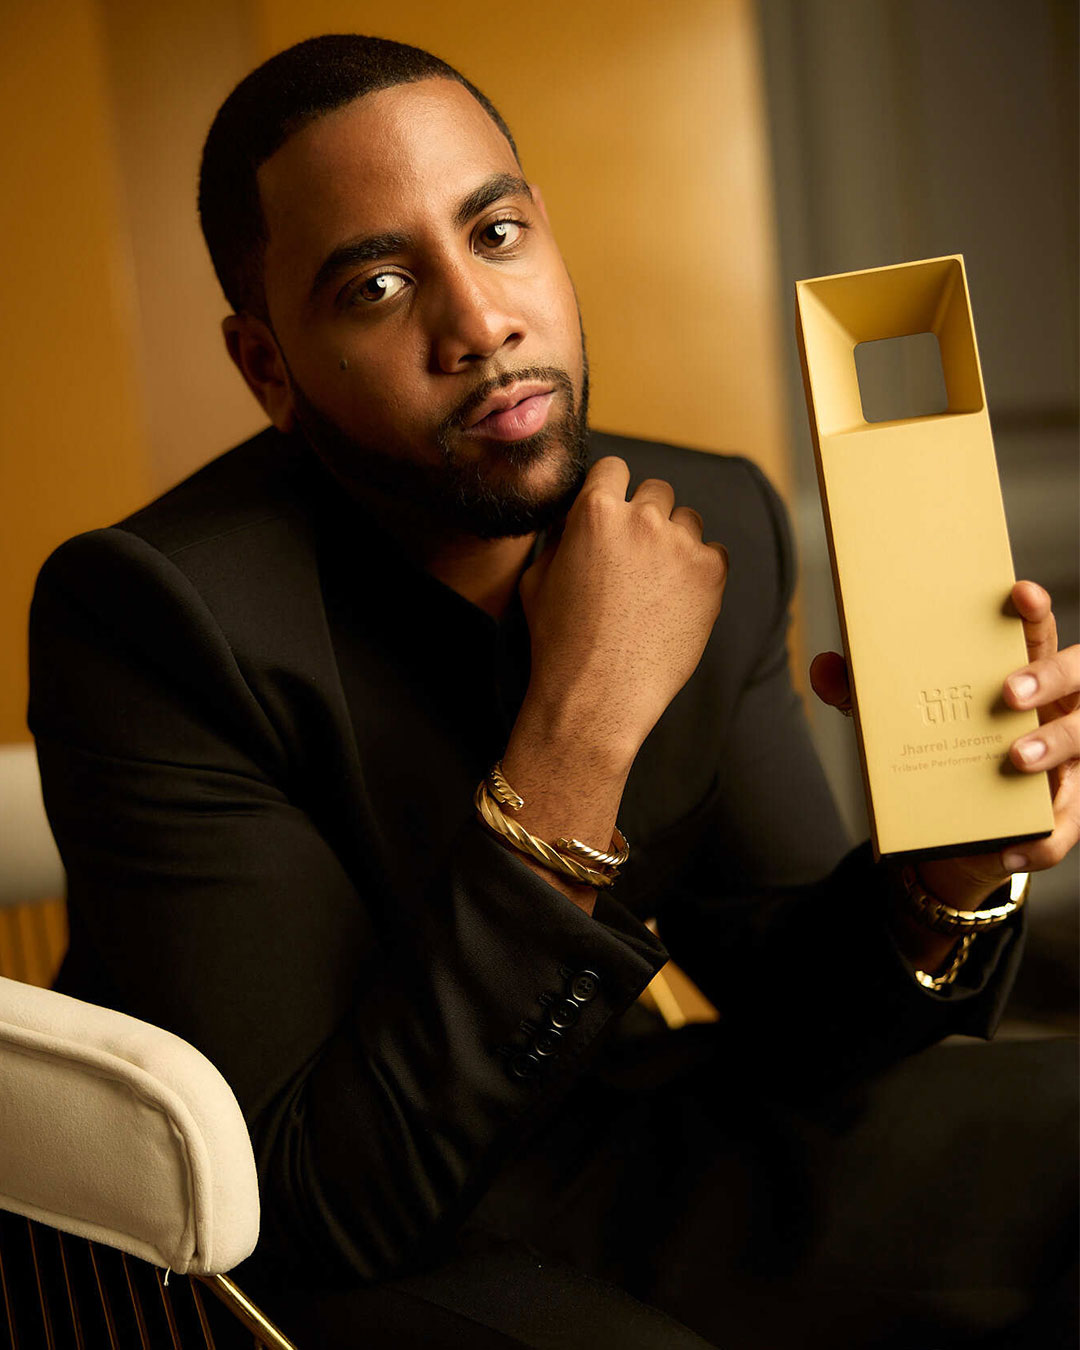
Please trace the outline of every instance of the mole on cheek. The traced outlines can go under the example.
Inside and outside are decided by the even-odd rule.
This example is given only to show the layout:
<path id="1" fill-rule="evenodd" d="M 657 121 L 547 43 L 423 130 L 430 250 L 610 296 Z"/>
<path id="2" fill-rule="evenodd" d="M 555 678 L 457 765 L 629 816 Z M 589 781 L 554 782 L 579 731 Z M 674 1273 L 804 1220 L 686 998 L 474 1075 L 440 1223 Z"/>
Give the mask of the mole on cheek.
<path id="1" fill-rule="evenodd" d="M 345 357 L 341 357 L 339 361 L 339 368 L 343 371 L 348 368 L 348 362 Z"/>

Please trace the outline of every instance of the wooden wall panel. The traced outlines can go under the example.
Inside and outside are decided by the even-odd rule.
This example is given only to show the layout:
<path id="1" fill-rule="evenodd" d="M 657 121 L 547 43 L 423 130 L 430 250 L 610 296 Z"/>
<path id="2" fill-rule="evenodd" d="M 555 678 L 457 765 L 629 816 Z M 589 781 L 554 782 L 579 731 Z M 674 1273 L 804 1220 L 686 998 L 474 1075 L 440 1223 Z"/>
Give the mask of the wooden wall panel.
<path id="1" fill-rule="evenodd" d="M 51 549 L 72 533 L 108 522 L 139 504 L 147 494 L 145 446 L 137 380 L 133 298 L 109 118 L 108 95 L 97 9 L 91 0 L 9 0 L 4 9 L 4 40 L 0 47 L 0 108 L 8 132 L 0 143 L 0 314 L 0 613 L 0 742 L 25 739 L 27 609 L 36 572 Z"/>
<path id="2" fill-rule="evenodd" d="M 138 374 L 146 414 L 148 471 L 152 492 L 163 491 L 219 453 L 266 426 L 266 418 L 227 357 L 219 323 L 230 311 L 212 269 L 197 217 L 197 182 L 202 146 L 214 114 L 231 89 L 257 62 L 249 0 L 184 0 L 184 4 L 147 4 L 142 0 L 100 0 L 116 148 L 138 314 L 140 360 Z"/>

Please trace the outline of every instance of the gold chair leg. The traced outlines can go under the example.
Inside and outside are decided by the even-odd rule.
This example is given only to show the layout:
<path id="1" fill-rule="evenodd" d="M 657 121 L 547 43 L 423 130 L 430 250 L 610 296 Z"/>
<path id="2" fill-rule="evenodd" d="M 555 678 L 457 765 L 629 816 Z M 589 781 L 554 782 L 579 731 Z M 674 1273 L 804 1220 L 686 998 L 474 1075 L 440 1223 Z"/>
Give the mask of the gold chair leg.
<path id="1" fill-rule="evenodd" d="M 216 1350 L 216 1347 L 199 1291 L 199 1282 L 195 1277 L 188 1280 L 188 1286 L 192 1296 L 203 1337 L 205 1350 Z"/>
<path id="2" fill-rule="evenodd" d="M 210 1288 L 269 1350 L 297 1350 L 297 1348 L 227 1276 L 219 1274 L 211 1277 L 199 1276 L 199 1280 Z"/>

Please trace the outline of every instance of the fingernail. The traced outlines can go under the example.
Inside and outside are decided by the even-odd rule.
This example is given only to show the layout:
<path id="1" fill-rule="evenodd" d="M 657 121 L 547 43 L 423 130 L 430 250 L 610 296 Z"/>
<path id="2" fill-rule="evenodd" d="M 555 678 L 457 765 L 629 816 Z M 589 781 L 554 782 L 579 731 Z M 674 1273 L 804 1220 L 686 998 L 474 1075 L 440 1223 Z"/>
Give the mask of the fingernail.
<path id="1" fill-rule="evenodd" d="M 1025 700 L 1033 696 L 1039 687 L 1035 676 L 1025 673 L 1011 677 L 1009 681 L 1010 688 L 1015 697 Z"/>
<path id="2" fill-rule="evenodd" d="M 1009 873 L 1021 872 L 1027 870 L 1028 859 L 1025 854 L 1014 852 L 1008 852 L 1002 856 L 1002 864 L 1005 871 Z"/>
<path id="3" fill-rule="evenodd" d="M 1032 764 L 1042 758 L 1047 748 L 1045 742 L 1039 738 L 1017 742 L 1016 748 L 1018 755 L 1025 764 Z"/>

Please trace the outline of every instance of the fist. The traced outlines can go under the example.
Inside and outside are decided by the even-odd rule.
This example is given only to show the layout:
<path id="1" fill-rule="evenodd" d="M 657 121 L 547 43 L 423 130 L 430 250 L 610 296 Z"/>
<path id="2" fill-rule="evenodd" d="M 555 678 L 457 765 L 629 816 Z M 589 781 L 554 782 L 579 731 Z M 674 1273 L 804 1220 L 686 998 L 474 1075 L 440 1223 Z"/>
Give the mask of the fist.
<path id="1" fill-rule="evenodd" d="M 591 469 L 568 516 L 561 538 L 553 541 L 522 578 L 521 593 L 532 641 L 531 697 L 560 708 L 575 726 L 632 758 L 660 716 L 696 668 L 720 610 L 727 573 L 727 553 L 718 542 L 703 542 L 703 518 L 689 506 L 676 506 L 672 486 L 655 478 L 642 483 L 628 501 L 629 467 L 620 458 L 600 459 Z"/>

